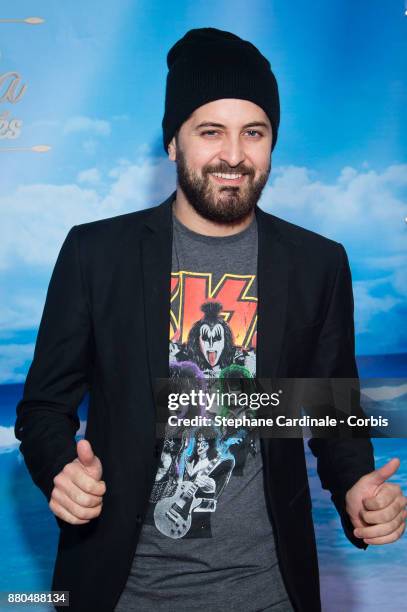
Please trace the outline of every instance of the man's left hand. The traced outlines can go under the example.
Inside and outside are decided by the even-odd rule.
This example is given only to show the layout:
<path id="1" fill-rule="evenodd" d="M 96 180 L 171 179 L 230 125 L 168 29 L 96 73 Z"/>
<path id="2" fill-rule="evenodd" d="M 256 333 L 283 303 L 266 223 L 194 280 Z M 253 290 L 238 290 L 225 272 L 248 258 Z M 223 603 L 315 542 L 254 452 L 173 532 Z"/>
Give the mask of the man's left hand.
<path id="1" fill-rule="evenodd" d="M 360 478 L 346 494 L 346 510 L 355 528 L 354 535 L 362 539 L 367 544 L 385 544 L 393 542 L 399 539 L 405 531 L 407 514 L 406 508 L 407 500 L 399 485 L 386 482 L 398 469 L 400 465 L 399 459 L 393 458 L 387 464 Z"/>

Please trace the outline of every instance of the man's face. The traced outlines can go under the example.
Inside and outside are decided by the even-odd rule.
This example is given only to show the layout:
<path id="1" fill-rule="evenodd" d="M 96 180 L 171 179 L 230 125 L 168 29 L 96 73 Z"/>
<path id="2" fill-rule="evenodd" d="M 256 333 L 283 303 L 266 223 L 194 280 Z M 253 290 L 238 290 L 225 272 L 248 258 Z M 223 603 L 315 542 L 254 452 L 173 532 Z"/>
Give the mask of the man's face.
<path id="1" fill-rule="evenodd" d="M 202 216 L 213 221 L 225 224 L 238 222 L 248 216 L 258 202 L 271 170 L 272 127 L 269 120 L 263 109 L 250 101 L 238 99 L 221 99 L 206 104 L 200 107 L 182 124 L 177 137 L 172 140 L 169 149 L 170 159 L 176 161 L 178 184 L 191 206 Z M 227 176 L 215 176 L 220 173 Z"/>
<path id="2" fill-rule="evenodd" d="M 202 435 L 198 435 L 197 442 L 197 451 L 198 455 L 200 458 L 205 457 L 208 449 L 209 448 L 209 444 L 206 439 Z"/>

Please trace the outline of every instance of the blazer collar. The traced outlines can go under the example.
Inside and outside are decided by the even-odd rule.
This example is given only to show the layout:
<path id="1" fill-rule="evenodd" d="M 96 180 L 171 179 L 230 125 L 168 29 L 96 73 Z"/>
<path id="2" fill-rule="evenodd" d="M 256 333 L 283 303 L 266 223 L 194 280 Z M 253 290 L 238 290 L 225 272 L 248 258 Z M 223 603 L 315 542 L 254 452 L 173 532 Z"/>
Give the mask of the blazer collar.
<path id="1" fill-rule="evenodd" d="M 256 207 L 255 211 L 258 230 L 258 308 L 256 369 L 258 378 L 272 378 L 285 373 L 279 373 L 279 365 L 282 348 L 287 308 L 289 279 L 292 271 L 291 250 L 292 244 L 281 232 L 274 216 Z M 147 346 L 151 378 L 153 385 L 156 378 L 167 378 L 169 374 L 170 289 L 172 257 L 172 204 L 176 195 L 175 190 L 166 200 L 152 209 L 145 221 L 145 228 L 142 239 L 142 253 L 143 283 Z"/>

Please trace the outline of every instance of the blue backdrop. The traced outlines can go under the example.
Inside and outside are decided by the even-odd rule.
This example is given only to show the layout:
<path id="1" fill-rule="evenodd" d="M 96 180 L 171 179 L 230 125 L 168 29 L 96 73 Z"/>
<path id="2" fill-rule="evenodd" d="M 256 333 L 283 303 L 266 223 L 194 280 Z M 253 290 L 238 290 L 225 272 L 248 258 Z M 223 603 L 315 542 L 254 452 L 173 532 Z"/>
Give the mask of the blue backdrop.
<path id="1" fill-rule="evenodd" d="M 282 110 L 278 144 L 273 154 L 271 176 L 260 201 L 263 209 L 343 243 L 350 259 L 354 285 L 357 354 L 361 377 L 407 377 L 407 226 L 405 141 L 406 74 L 405 2 L 368 0 L 359 2 L 287 0 L 211 1 L 207 2 L 126 0 L 104 3 L 88 0 L 78 3 L 33 2 L 18 0 L 0 9 L 0 149 L 1 177 L 0 208 L 0 543 L 0 591 L 49 589 L 58 531 L 44 497 L 30 480 L 13 434 L 15 409 L 30 362 L 51 271 L 64 237 L 73 225 L 152 206 L 166 198 L 175 187 L 175 169 L 163 153 L 161 132 L 166 72 L 166 52 L 189 28 L 211 26 L 229 30 L 254 43 L 269 58 L 279 83 Z M 320 488 L 313 457 L 308 457 L 321 572 L 321 585 L 325 611 L 401 610 L 405 603 L 406 540 L 360 552 L 346 541 L 328 494 Z M 407 446 L 404 439 L 374 440 L 377 465 L 397 455 L 403 464 L 393 480 L 407 489 Z M 84 432 L 87 406 L 82 406 L 80 412 Z"/>

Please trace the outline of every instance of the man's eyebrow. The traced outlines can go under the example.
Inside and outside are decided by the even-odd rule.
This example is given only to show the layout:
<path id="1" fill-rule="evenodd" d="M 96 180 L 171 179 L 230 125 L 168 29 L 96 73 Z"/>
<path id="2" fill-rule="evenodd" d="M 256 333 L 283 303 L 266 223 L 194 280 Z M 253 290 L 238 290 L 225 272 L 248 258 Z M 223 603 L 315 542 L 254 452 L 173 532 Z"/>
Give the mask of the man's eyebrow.
<path id="1" fill-rule="evenodd" d="M 195 129 L 198 129 L 204 127 L 216 127 L 224 129 L 227 129 L 225 125 L 219 123 L 213 122 L 202 122 L 196 126 Z M 263 121 L 253 121 L 243 126 L 244 129 L 252 127 L 262 127 L 268 130 L 269 128 L 268 124 Z"/>

